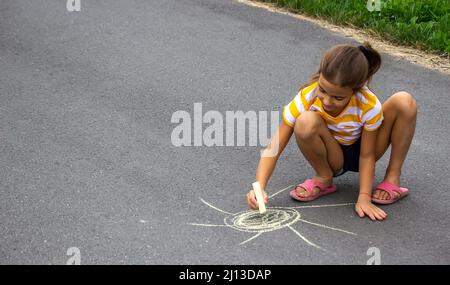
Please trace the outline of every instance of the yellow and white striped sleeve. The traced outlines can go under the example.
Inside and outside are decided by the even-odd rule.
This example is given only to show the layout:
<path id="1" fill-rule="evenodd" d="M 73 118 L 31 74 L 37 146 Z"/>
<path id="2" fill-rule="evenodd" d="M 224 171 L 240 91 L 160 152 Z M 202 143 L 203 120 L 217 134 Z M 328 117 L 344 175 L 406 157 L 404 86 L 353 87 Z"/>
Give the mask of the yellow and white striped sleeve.
<path id="1" fill-rule="evenodd" d="M 302 92 L 300 91 L 299 91 L 292 101 L 283 108 L 283 119 L 286 124 L 292 127 L 294 127 L 295 122 L 297 117 L 303 112 L 305 111 L 305 108 L 303 104 L 301 96 L 302 96 Z"/>
<path id="2" fill-rule="evenodd" d="M 362 117 L 362 121 L 364 125 L 364 129 L 368 131 L 372 131 L 376 130 L 381 126 L 383 119 L 384 119 L 382 110 L 382 106 L 380 102 L 376 96 L 373 97 L 375 97 L 373 101 L 373 107 L 368 110 Z"/>

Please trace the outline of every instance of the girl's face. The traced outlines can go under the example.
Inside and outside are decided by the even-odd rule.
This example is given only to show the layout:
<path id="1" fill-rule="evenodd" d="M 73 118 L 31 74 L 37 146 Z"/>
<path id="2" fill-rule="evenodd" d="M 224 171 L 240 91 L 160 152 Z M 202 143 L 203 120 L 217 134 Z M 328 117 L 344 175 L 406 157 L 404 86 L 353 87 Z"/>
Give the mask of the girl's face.
<path id="1" fill-rule="evenodd" d="M 318 82 L 318 86 L 315 91 L 317 96 L 320 100 L 325 111 L 330 115 L 335 116 L 339 114 L 343 110 L 350 100 L 354 92 L 350 87 L 342 87 L 333 84 L 329 82 L 320 74 Z"/>

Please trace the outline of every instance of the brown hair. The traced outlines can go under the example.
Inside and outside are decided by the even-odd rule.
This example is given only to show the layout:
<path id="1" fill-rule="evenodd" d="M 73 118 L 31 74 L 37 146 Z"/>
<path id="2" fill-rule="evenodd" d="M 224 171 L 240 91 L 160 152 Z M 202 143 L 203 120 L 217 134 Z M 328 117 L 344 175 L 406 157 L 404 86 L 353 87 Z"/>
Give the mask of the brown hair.
<path id="1" fill-rule="evenodd" d="M 366 82 L 370 83 L 373 75 L 377 72 L 381 65 L 381 55 L 374 49 L 373 49 L 369 42 L 365 41 L 362 45 L 356 47 L 351 45 L 345 44 L 337 45 L 326 51 L 321 60 L 319 68 L 310 78 L 308 83 L 300 87 L 300 90 L 307 86 L 312 84 L 318 81 L 320 74 L 328 81 L 333 84 L 342 87 L 350 87 L 355 91 L 361 88 Z"/>

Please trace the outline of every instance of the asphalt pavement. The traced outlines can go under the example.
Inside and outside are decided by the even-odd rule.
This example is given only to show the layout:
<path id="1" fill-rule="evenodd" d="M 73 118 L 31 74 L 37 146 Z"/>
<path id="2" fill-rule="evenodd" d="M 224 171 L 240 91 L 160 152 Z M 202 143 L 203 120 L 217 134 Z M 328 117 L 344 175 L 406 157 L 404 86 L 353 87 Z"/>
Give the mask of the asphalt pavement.
<path id="1" fill-rule="evenodd" d="M 226 111 L 277 112 L 295 96 L 298 89 L 316 69 L 324 51 L 337 44 L 357 42 L 308 22 L 228 0 L 81 1 L 81 11 L 68 12 L 65 1 L 33 0 L 1 0 L 0 5 L 0 264 L 66 264 L 73 256 L 73 247 L 78 248 L 80 264 L 365 264 L 378 252 L 380 264 L 446 264 L 450 263 L 449 174 L 450 79 L 446 75 L 382 53 L 383 65 L 373 79 L 372 88 L 382 102 L 397 91 L 405 90 L 415 95 L 419 110 L 416 134 L 402 172 L 402 183 L 412 194 L 395 204 L 383 207 L 390 217 L 384 222 L 358 218 L 353 207 L 358 194 L 358 175 L 352 172 L 336 179 L 338 192 L 310 203 L 301 204 L 288 197 L 289 188 L 314 174 L 292 139 L 280 159 L 266 189 L 273 196 L 269 203 L 275 224 L 252 230 L 251 225 L 257 218 L 245 219 L 248 214 L 245 196 L 255 178 L 261 146 L 175 146 L 171 137 L 177 124 L 170 122 L 175 112 L 190 114 L 194 138 L 194 103 L 202 103 L 202 112 L 216 111 L 225 118 Z M 389 156 L 389 152 L 377 163 L 375 183 L 382 180 Z M 238 222 L 251 222 L 240 228 Z"/>

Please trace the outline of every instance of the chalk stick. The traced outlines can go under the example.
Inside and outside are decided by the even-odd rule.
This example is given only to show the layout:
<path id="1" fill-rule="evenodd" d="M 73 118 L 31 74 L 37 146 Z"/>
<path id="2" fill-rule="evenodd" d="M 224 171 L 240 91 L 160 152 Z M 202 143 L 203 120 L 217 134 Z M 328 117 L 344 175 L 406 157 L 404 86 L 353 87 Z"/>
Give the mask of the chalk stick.
<path id="1" fill-rule="evenodd" d="M 262 192 L 259 181 L 252 183 L 253 189 L 255 193 L 258 204 L 258 206 L 260 214 L 262 214 L 266 212 L 266 209 L 265 204 L 263 198 Z"/>

